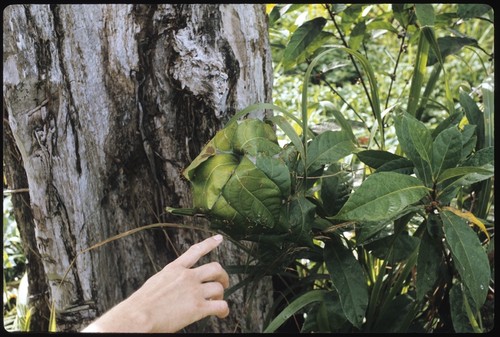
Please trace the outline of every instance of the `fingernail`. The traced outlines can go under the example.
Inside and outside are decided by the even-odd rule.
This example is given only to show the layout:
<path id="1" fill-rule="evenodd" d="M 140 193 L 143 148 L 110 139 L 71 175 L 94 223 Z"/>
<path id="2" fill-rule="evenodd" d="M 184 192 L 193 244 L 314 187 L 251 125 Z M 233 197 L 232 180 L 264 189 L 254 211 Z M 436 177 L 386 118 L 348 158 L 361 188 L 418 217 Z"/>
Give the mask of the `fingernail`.
<path id="1" fill-rule="evenodd" d="M 217 241 L 221 241 L 223 240 L 223 236 L 219 234 L 216 235 L 212 237 Z"/>

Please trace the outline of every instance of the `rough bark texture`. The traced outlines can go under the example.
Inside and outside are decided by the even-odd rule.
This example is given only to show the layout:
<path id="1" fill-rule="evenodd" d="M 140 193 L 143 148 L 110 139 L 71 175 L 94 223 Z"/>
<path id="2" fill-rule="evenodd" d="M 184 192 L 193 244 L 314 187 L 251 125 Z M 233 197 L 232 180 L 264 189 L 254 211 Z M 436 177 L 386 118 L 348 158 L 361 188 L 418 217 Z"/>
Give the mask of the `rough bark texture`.
<path id="1" fill-rule="evenodd" d="M 136 290 L 145 280 L 193 243 L 210 235 L 202 230 L 170 228 L 145 230 L 106 244 L 85 253 L 80 252 L 95 244 L 131 229 L 158 222 L 181 222 L 164 213 L 165 206 L 188 207 L 192 204 L 189 187 L 180 172 L 199 152 L 202 147 L 234 112 L 252 103 L 270 101 L 272 74 L 263 5 L 248 4 L 222 5 L 12 5 L 3 11 L 4 121 L 4 161 L 10 189 L 29 187 L 29 193 L 13 199 L 17 220 L 28 252 L 30 292 L 34 297 L 36 329 L 45 330 L 48 311 L 46 303 L 53 301 L 58 313 L 58 330 L 76 331 Z M 231 314 L 227 320 L 210 319 L 188 327 L 185 331 L 218 332 L 261 331 L 264 316 L 270 308 L 272 293 L 271 283 L 267 279 L 251 291 L 239 290 L 228 298 Z M 243 264 L 246 256 L 227 241 L 215 257 L 224 265 Z M 192 219 L 196 228 L 206 228 L 206 222 Z M 232 284 L 236 284 L 244 275 L 232 275 Z"/>

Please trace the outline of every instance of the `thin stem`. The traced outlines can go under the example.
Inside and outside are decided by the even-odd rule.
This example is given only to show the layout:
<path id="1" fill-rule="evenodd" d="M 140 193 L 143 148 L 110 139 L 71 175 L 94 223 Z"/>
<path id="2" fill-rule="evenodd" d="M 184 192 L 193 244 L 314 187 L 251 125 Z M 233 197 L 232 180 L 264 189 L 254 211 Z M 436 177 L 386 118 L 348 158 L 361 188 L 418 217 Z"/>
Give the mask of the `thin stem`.
<path id="1" fill-rule="evenodd" d="M 372 111 L 375 111 L 374 106 L 367 87 L 363 78 L 362 74 L 355 61 L 353 56 L 349 53 L 349 57 L 358 75 L 367 97 L 370 105 L 372 109 Z M 327 5 L 329 4 L 325 4 L 324 6 L 327 10 L 340 36 L 340 38 L 344 47 L 349 48 L 349 46 L 342 33 L 342 32 L 335 19 L 335 14 L 331 11 L 330 6 Z"/>

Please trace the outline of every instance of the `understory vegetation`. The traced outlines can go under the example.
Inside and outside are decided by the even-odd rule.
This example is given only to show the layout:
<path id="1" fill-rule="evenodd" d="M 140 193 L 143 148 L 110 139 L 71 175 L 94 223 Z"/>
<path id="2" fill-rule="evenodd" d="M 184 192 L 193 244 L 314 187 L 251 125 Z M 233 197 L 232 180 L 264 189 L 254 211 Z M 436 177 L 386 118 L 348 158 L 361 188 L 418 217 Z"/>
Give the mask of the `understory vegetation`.
<path id="1" fill-rule="evenodd" d="M 256 281 L 268 276 L 280 281 L 281 287 L 272 311 L 264 324 L 266 332 L 279 332 L 286 326 L 301 332 L 488 332 L 494 327 L 494 59 L 494 33 L 493 8 L 481 4 L 280 4 L 267 6 L 274 73 L 273 103 L 255 103 L 239 112 L 213 138 L 184 172 L 192 187 L 194 202 L 192 209 L 166 208 L 169 212 L 180 215 L 206 217 L 213 228 L 223 233 L 248 253 L 248 264 L 244 266 L 225 266 L 230 273 L 246 273 L 247 279 L 229 289 L 226 296 L 241 288 L 251 291 Z M 9 194 L 4 192 L 4 324 L 8 330 L 28 330 L 30 313 L 26 300 L 25 260 L 12 213 Z M 272 109 L 274 115 L 262 120 L 244 118 L 250 111 Z M 242 241 L 251 242 L 253 246 L 241 245 Z"/>

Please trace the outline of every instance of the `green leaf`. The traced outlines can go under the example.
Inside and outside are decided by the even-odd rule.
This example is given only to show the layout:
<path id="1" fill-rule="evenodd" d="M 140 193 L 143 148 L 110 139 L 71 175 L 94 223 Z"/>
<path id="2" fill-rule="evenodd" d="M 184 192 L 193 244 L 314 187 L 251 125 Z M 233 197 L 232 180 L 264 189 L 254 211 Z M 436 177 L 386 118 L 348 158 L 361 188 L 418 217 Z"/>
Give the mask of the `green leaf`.
<path id="1" fill-rule="evenodd" d="M 433 239 L 426 230 L 424 232 L 420 243 L 417 261 L 416 292 L 418 301 L 422 300 L 427 293 L 433 290 L 436 282 L 438 280 L 443 256 L 440 241 Z"/>
<path id="2" fill-rule="evenodd" d="M 341 131 L 330 131 L 328 130 L 317 136 L 312 140 L 308 146 L 307 172 L 313 172 L 319 169 L 323 165 L 333 163 L 350 154 L 354 151 L 355 148 L 349 137 L 348 133 Z"/>
<path id="3" fill-rule="evenodd" d="M 460 104 L 464 110 L 469 123 L 477 126 L 477 140 L 476 149 L 478 150 L 484 147 L 485 143 L 485 128 L 484 115 L 472 98 L 465 92 L 461 89 L 459 96 Z"/>
<path id="4" fill-rule="evenodd" d="M 303 23 L 299 28 L 298 27 L 291 37 L 289 42 L 284 51 L 283 58 L 283 64 L 285 68 L 292 66 L 296 61 L 299 56 L 304 52 L 308 45 L 312 43 L 321 32 L 326 23 L 326 19 L 322 17 L 319 17 Z"/>
<path id="5" fill-rule="evenodd" d="M 410 175 L 414 172 L 415 168 L 414 163 L 409 160 L 406 158 L 400 158 L 386 163 L 382 165 L 377 169 L 377 173 L 384 172 L 386 171 L 393 172 Z"/>
<path id="6" fill-rule="evenodd" d="M 409 206 L 416 203 L 424 197 L 429 191 L 422 183 L 419 179 L 410 176 L 392 172 L 381 172 L 370 175 L 354 192 L 334 219 L 358 221 L 362 222 L 367 221 L 375 222 L 387 219 L 397 215 Z"/>
<path id="7" fill-rule="evenodd" d="M 282 195 L 278 186 L 261 171 L 245 156 L 243 158 L 231 177 L 224 186 L 222 193 L 229 205 L 242 215 L 249 219 L 257 225 L 261 225 L 272 229 L 278 219 L 282 202 Z"/>
<path id="8" fill-rule="evenodd" d="M 434 178 L 438 177 L 440 173 L 449 168 L 455 167 L 461 159 L 462 143 L 462 137 L 460 132 L 456 127 L 451 127 L 438 134 L 433 143 L 432 150 L 432 170 Z"/>
<path id="9" fill-rule="evenodd" d="M 441 183 L 449 179 L 454 178 L 461 177 L 461 179 L 452 183 L 455 185 L 467 185 L 487 179 L 493 176 L 494 174 L 493 168 L 468 166 L 462 166 L 448 169 L 442 172 L 442 173 L 437 179 L 437 183 Z"/>
<path id="10" fill-rule="evenodd" d="M 461 133 L 462 141 L 462 146 L 461 161 L 466 159 L 473 151 L 476 147 L 477 142 L 477 138 L 476 131 L 477 127 L 476 125 L 466 124 L 463 128 Z"/>
<path id="11" fill-rule="evenodd" d="M 481 332 L 474 330 L 470 323 L 466 307 L 469 304 L 464 302 L 468 299 L 465 298 L 466 294 L 461 290 L 461 284 L 455 284 L 451 287 L 449 295 L 450 309 L 451 318 L 453 323 L 454 333 L 470 333 Z"/>
<path id="12" fill-rule="evenodd" d="M 458 4 L 457 13 L 458 16 L 463 19 L 467 20 L 475 17 L 479 17 L 485 14 L 493 8 L 491 6 L 487 4 Z"/>
<path id="13" fill-rule="evenodd" d="M 381 259 L 386 260 L 391 264 L 398 262 L 403 261 L 409 258 L 418 245 L 420 240 L 417 238 L 406 234 L 402 234 L 398 235 L 393 234 L 382 238 L 378 240 L 373 241 L 366 245 L 367 249 L 372 251 L 373 255 Z"/>
<path id="14" fill-rule="evenodd" d="M 349 48 L 353 49 L 354 50 L 358 50 L 363 42 L 366 31 L 366 25 L 365 21 L 360 21 L 353 28 L 349 37 Z"/>
<path id="15" fill-rule="evenodd" d="M 477 151 L 471 156 L 463 163 L 463 166 L 468 166 L 483 167 L 488 168 L 494 165 L 494 148 L 492 145 L 491 147 L 487 147 L 483 148 L 478 151 Z"/>
<path id="16" fill-rule="evenodd" d="M 388 307 L 383 313 L 379 313 L 380 316 L 377 319 L 375 324 L 370 332 L 373 333 L 381 333 L 385 334 L 398 333 L 403 333 L 408 331 L 401 331 L 405 328 L 401 325 L 403 325 L 405 321 L 403 318 L 407 315 L 411 314 L 412 308 L 414 304 L 414 300 L 407 294 L 400 294 L 389 301 Z"/>
<path id="17" fill-rule="evenodd" d="M 324 297 L 327 292 L 326 290 L 311 290 L 301 295 L 290 303 L 282 312 L 277 315 L 265 329 L 263 332 L 266 333 L 270 333 L 275 332 L 278 328 L 298 311 L 303 308 L 307 305 L 315 302 L 322 301 Z"/>
<path id="18" fill-rule="evenodd" d="M 351 192 L 352 186 L 352 176 L 347 171 L 341 170 L 340 165 L 330 165 L 321 178 L 321 187 L 320 194 L 323 206 L 323 209 L 327 216 L 335 215 L 340 210 L 347 200 Z"/>
<path id="19" fill-rule="evenodd" d="M 457 111 L 451 114 L 439 123 L 439 124 L 432 132 L 432 138 L 434 138 L 440 133 L 446 129 L 454 125 L 458 125 L 462 119 L 464 114 L 460 111 Z"/>
<path id="20" fill-rule="evenodd" d="M 273 181 L 279 188 L 283 196 L 289 196 L 291 189 L 291 182 L 290 173 L 285 163 L 280 159 L 261 154 L 257 155 L 255 164 L 258 169 L 265 173 L 267 177 Z"/>
<path id="21" fill-rule="evenodd" d="M 432 186 L 432 171 L 431 167 L 432 149 L 432 143 L 433 141 L 430 132 L 424 124 L 408 114 L 403 114 L 395 118 L 395 123 L 396 133 L 401 146 L 406 155 L 414 164 L 417 171 L 417 176 L 425 182 L 426 186 Z"/>
<path id="22" fill-rule="evenodd" d="M 340 125 L 341 129 L 349 135 L 351 140 L 353 144 L 357 143 L 356 137 L 355 136 L 353 132 L 351 124 L 345 118 L 340 110 L 336 109 L 332 103 L 328 101 L 322 101 L 324 102 L 320 102 L 320 105 L 324 107 L 327 113 L 330 113 L 334 115 L 336 123 Z"/>
<path id="23" fill-rule="evenodd" d="M 458 53 L 464 46 L 478 46 L 478 40 L 466 37 L 448 36 L 443 37 L 437 38 L 437 43 L 440 52 L 443 59 L 450 55 Z M 427 65 L 428 66 L 434 65 L 439 60 L 433 50 L 429 55 Z"/>
<path id="24" fill-rule="evenodd" d="M 223 187 L 232 175 L 238 164 L 238 158 L 231 154 L 221 153 L 209 158 L 198 166 L 195 170 L 191 172 L 191 180 L 193 191 L 193 204 L 195 208 L 199 208 L 203 211 L 210 210 L 220 196 Z"/>
<path id="25" fill-rule="evenodd" d="M 234 145 L 234 151 L 238 153 L 244 154 L 246 153 L 255 156 L 260 152 L 266 153 L 271 156 L 278 153 L 282 150 L 278 144 L 275 132 L 270 125 L 259 119 L 245 119 L 239 123 L 234 133 L 233 143 Z"/>
<path id="26" fill-rule="evenodd" d="M 381 166 L 391 161 L 401 159 L 405 159 L 405 158 L 387 151 L 379 150 L 367 150 L 363 151 L 360 151 L 356 153 L 359 159 L 365 164 L 373 168 L 377 169 Z"/>
<path id="27" fill-rule="evenodd" d="M 435 20 L 435 16 L 434 9 L 432 4 L 416 4 L 415 6 L 415 10 L 417 18 L 417 19 L 423 27 L 430 27 L 434 26 Z"/>
<path id="28" fill-rule="evenodd" d="M 490 265 L 485 250 L 481 245 L 477 235 L 462 218 L 447 210 L 440 212 L 443 223 L 446 243 L 449 248 L 453 258 L 455 268 L 459 274 L 462 282 L 467 290 L 473 301 L 474 307 L 479 308 L 485 302 L 490 280 Z"/>
<path id="29" fill-rule="evenodd" d="M 336 238 L 333 242 L 328 241 L 325 243 L 324 254 L 324 260 L 334 287 L 339 295 L 341 304 L 346 317 L 355 327 L 360 328 L 363 322 L 368 304 L 369 299 L 366 278 L 360 265 L 350 250 L 344 246 L 340 239 Z"/>
<path id="30" fill-rule="evenodd" d="M 293 236 L 295 242 L 304 242 L 304 240 L 310 239 L 310 231 L 314 220 L 315 214 L 315 205 L 303 196 L 294 196 L 287 205 L 286 210 L 286 218 L 285 222 L 290 228 L 292 232 Z"/>

